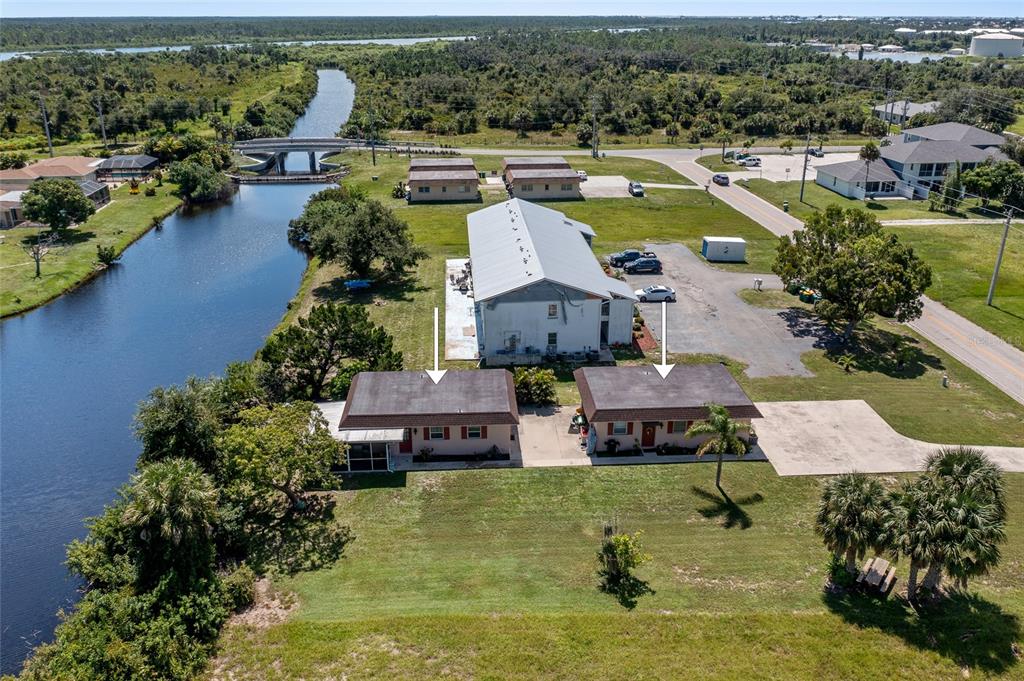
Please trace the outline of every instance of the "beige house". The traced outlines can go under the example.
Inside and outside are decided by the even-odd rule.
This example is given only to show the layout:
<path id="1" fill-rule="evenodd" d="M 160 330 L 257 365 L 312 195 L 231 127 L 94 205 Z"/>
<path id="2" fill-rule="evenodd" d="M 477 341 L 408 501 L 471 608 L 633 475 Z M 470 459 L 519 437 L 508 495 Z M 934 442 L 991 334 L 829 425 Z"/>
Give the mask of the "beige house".
<path id="1" fill-rule="evenodd" d="M 532 200 L 582 199 L 580 188 L 580 179 L 576 172 L 570 168 L 560 169 L 514 169 L 506 170 L 507 186 L 510 197 Z"/>
<path id="2" fill-rule="evenodd" d="M 472 158 L 419 158 L 411 159 L 407 184 L 408 188 L 407 198 L 410 203 L 465 201 L 476 201 L 480 199 L 478 174 Z"/>
<path id="3" fill-rule="evenodd" d="M 338 438 L 349 444 L 348 467 L 350 471 L 392 470 L 397 457 L 427 456 L 426 458 L 508 455 L 517 444 L 518 407 L 511 373 L 503 369 L 450 370 L 435 384 L 425 371 L 361 372 L 354 378 L 338 424 Z"/>
<path id="4" fill-rule="evenodd" d="M 509 172 L 515 170 L 555 170 L 570 169 L 570 166 L 564 157 L 556 156 L 536 156 L 534 157 L 504 157 L 502 163 L 502 177 L 507 186 L 510 182 Z"/>
<path id="5" fill-rule="evenodd" d="M 9 169 L 0 171 L 0 191 L 6 192 L 24 190 L 36 179 L 65 178 L 74 180 L 78 182 L 96 182 L 98 166 L 102 163 L 103 159 L 81 156 L 60 156 L 43 159 L 19 169 Z"/>
<path id="6" fill-rule="evenodd" d="M 575 370 L 574 377 L 580 392 L 582 409 L 588 422 L 587 451 L 627 450 L 638 446 L 643 450 L 653 450 L 662 447 L 689 450 L 696 449 L 705 438 L 686 438 L 685 433 L 694 422 L 706 419 L 708 414 L 706 403 L 716 403 L 726 407 L 731 417 L 739 423 L 748 426 L 753 418 L 761 418 L 761 413 L 722 364 L 676 365 L 664 379 L 652 365 L 633 365 L 586 367 Z"/>

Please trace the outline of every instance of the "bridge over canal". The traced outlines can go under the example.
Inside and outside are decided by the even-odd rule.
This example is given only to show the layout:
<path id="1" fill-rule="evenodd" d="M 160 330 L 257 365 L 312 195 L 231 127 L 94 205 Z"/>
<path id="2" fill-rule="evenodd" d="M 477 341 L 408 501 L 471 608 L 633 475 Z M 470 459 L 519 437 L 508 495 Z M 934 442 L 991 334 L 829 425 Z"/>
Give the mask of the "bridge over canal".
<path id="1" fill-rule="evenodd" d="M 309 158 L 309 174 L 317 174 L 319 170 L 318 154 L 331 155 L 351 148 L 366 148 L 398 151 L 402 149 L 410 150 L 414 147 L 432 147 L 432 144 L 411 142 L 400 143 L 383 140 L 369 141 L 362 139 L 327 137 L 286 137 L 282 138 L 260 138 L 234 142 L 233 148 L 237 153 L 255 158 L 264 158 L 260 163 L 242 169 L 251 170 L 268 170 L 275 166 L 279 174 L 286 175 L 285 160 L 288 153 L 307 153 Z"/>

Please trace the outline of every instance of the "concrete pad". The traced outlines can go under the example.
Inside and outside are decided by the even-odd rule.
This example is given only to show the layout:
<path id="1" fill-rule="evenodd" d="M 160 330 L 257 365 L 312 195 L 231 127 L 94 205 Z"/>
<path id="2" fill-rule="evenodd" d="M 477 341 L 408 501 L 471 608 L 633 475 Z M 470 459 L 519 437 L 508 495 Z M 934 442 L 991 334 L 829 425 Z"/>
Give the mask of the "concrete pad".
<path id="1" fill-rule="evenodd" d="M 837 401 L 762 402 L 756 404 L 764 417 L 755 423 L 759 444 L 780 476 L 805 475 L 828 475 L 852 472 L 887 473 L 921 471 L 927 456 L 939 449 L 942 445 L 909 438 L 898 433 L 863 400 L 841 400 Z M 1006 471 L 1024 472 L 1024 447 L 1004 447 L 978 446 Z"/>
<path id="2" fill-rule="evenodd" d="M 451 275 L 460 276 L 468 262 L 466 258 L 446 259 L 444 283 L 445 287 L 444 340 L 444 356 L 446 360 L 479 360 L 479 352 L 475 306 L 472 288 L 465 292 L 460 291 L 451 280 Z M 431 342 L 431 339 L 422 339 L 423 342 Z"/>
<path id="3" fill-rule="evenodd" d="M 761 168 L 745 168 L 737 166 L 735 170 L 727 173 L 733 181 L 741 179 L 751 179 L 755 178 L 778 182 L 800 180 L 802 171 L 803 155 L 795 150 L 793 154 L 756 154 L 762 161 Z M 833 152 L 825 154 L 823 158 L 808 157 L 807 181 L 813 182 L 816 175 L 816 167 L 849 161 L 858 159 L 858 153 Z M 790 173 L 785 173 L 788 168 Z"/>
<path id="4" fill-rule="evenodd" d="M 591 466 L 591 461 L 581 443 L 578 433 L 570 429 L 571 419 L 576 409 L 568 407 L 547 407 L 541 408 L 521 407 L 520 412 L 519 439 L 523 467 Z"/>
<path id="5" fill-rule="evenodd" d="M 606 176 L 592 175 L 585 181 L 580 183 L 582 195 L 586 198 L 633 198 L 628 191 L 628 179 L 620 175 L 610 175 Z"/>

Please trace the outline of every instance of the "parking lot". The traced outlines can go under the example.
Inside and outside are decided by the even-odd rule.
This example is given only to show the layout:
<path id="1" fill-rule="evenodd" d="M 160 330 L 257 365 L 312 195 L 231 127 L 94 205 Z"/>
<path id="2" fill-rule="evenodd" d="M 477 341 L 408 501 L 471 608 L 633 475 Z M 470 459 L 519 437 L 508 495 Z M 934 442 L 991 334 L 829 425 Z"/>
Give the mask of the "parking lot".
<path id="1" fill-rule="evenodd" d="M 753 377 L 783 375 L 812 376 L 800 359 L 803 353 L 835 341 L 834 335 L 805 311 L 794 309 L 781 310 L 750 306 L 737 296 L 739 289 L 752 288 L 755 275 L 722 271 L 710 267 L 681 244 L 646 244 L 645 249 L 656 252 L 663 265 L 663 275 L 625 275 L 631 288 L 638 289 L 654 284 L 665 284 L 675 289 L 677 302 L 667 304 L 668 349 L 669 353 L 704 353 L 719 354 L 748 363 L 747 374 Z M 639 304 L 648 326 L 659 340 L 663 338 L 660 303 Z M 781 282 L 774 274 L 759 275 L 765 289 L 781 289 Z"/>
<path id="2" fill-rule="evenodd" d="M 735 170 L 727 173 L 732 181 L 742 179 L 761 178 L 774 182 L 800 180 L 803 160 L 803 154 L 795 152 L 791 154 L 757 154 L 762 162 L 761 168 L 744 168 L 737 166 Z M 807 181 L 813 182 L 816 174 L 815 169 L 820 166 L 849 161 L 857 160 L 859 154 L 850 152 L 827 153 L 821 159 L 809 155 L 808 162 Z"/>

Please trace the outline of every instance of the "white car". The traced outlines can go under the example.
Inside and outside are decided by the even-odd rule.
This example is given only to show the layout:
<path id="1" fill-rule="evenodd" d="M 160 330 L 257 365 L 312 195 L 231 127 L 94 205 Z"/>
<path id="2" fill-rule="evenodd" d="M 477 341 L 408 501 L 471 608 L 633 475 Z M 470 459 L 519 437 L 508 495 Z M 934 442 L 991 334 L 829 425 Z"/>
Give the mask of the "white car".
<path id="1" fill-rule="evenodd" d="M 587 181 L 588 177 L 586 171 L 582 170 L 576 170 L 577 174 L 581 182 L 582 181 Z"/>
<path id="2" fill-rule="evenodd" d="M 669 287 L 661 285 L 655 285 L 634 291 L 640 302 L 658 302 L 662 301 L 673 302 L 676 300 L 676 295 L 674 290 Z"/>
<path id="3" fill-rule="evenodd" d="M 748 157 L 737 162 L 739 166 L 748 167 L 761 167 L 761 160 L 756 157 Z"/>

